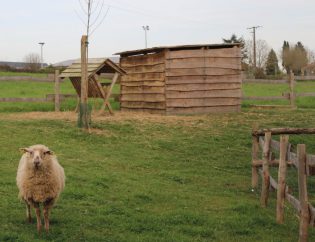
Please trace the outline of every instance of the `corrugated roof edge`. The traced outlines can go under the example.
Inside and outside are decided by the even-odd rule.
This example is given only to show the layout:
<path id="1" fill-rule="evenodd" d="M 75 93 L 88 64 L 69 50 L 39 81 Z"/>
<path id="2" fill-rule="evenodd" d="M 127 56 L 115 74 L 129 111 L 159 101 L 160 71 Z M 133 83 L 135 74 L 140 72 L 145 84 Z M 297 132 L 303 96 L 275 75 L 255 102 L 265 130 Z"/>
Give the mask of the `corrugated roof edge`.
<path id="1" fill-rule="evenodd" d="M 176 50 L 195 49 L 197 49 L 204 48 L 204 47 L 212 49 L 219 48 L 230 48 L 236 46 L 240 46 L 243 44 L 239 43 L 224 43 L 220 44 L 205 44 L 191 45 L 187 45 L 167 46 L 153 47 L 151 48 L 141 49 L 126 51 L 115 53 L 114 55 L 128 56 L 129 55 L 137 55 L 144 54 L 153 53 L 161 51 L 165 49 Z"/>

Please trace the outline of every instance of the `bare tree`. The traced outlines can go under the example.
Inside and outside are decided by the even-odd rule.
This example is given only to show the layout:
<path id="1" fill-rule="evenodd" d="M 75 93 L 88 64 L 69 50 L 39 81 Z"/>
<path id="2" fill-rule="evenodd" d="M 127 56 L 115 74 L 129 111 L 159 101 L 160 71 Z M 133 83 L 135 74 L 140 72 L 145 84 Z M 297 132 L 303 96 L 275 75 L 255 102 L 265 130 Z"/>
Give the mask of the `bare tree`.
<path id="1" fill-rule="evenodd" d="M 27 70 L 32 71 L 38 71 L 40 69 L 41 63 L 41 59 L 39 55 L 35 53 L 30 53 L 28 54 L 24 57 L 25 67 Z"/>
<path id="2" fill-rule="evenodd" d="M 257 68 L 264 68 L 268 57 L 268 55 L 271 49 L 267 42 L 265 40 L 259 39 L 256 42 L 256 60 Z M 245 42 L 246 50 L 246 51 L 248 55 L 248 63 L 249 65 L 253 65 L 253 60 L 254 56 L 253 49 L 253 42 L 252 40 L 248 40 Z"/>
<path id="3" fill-rule="evenodd" d="M 314 63 L 315 61 L 315 51 L 310 49 L 311 48 L 305 47 L 305 49 L 307 53 L 307 58 L 309 63 Z"/>

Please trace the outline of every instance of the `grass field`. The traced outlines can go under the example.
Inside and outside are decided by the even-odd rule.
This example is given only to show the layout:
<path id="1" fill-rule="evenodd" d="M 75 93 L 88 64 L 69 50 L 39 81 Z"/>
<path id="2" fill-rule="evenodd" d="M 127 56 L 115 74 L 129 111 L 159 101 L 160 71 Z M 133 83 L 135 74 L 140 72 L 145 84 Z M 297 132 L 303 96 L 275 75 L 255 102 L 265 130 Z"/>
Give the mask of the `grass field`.
<path id="1" fill-rule="evenodd" d="M 282 96 L 282 93 L 289 93 L 289 84 L 260 84 L 244 83 L 243 86 L 243 90 L 244 96 Z M 298 93 L 312 92 L 315 93 L 315 81 L 301 81 L 297 82 L 295 91 Z M 296 105 L 300 108 L 315 108 L 315 97 L 298 97 L 296 100 Z M 289 104 L 289 100 L 282 100 L 264 101 L 260 101 L 246 100 L 242 102 L 243 107 L 247 107 L 251 104 L 269 104 L 284 105 Z"/>
<path id="2" fill-rule="evenodd" d="M 86 133 L 76 128 L 76 115 L 72 112 L 63 112 L 58 114 L 50 112 L 23 112 L 36 110 L 47 111 L 53 110 L 53 104 L 30 104 L 26 107 L 12 103 L 7 108 L 0 102 L 0 172 L 0 241 L 156 241 L 249 241 L 298 241 L 298 220 L 292 207 L 286 203 L 285 222 L 282 226 L 275 223 L 275 193 L 271 193 L 270 205 L 264 209 L 260 207 L 259 199 L 260 195 L 259 190 L 251 192 L 251 128 L 255 122 L 262 127 L 313 127 L 315 120 L 315 110 L 311 109 L 257 111 L 245 108 L 241 113 L 229 114 L 213 114 L 197 116 L 162 116 L 122 113 L 117 112 L 114 116 L 92 116 L 92 133 Z M 17 199 L 17 189 L 15 183 L 16 170 L 20 156 L 18 149 L 37 143 L 43 143 L 50 147 L 57 155 L 66 172 L 66 188 L 51 214 L 51 233 L 39 236 L 36 231 L 36 225 L 26 223 L 24 204 Z M 9 83 L 1 82 L 0 97 L 13 95 L 23 96 L 22 90 L 26 90 L 34 96 L 39 97 L 46 92 L 53 93 L 53 86 L 35 85 L 31 87 Z M 308 153 L 315 153 L 315 135 L 289 136 L 292 144 L 306 143 Z M 249 95 L 266 95 L 263 87 L 255 88 L 244 85 L 245 93 Z M 289 170 L 289 184 L 296 196 L 297 179 L 295 170 Z M 310 200 L 315 205 L 315 180 L 311 176 L 308 180 Z M 62 93 L 73 92 L 71 84 L 66 82 L 62 84 Z M 311 242 L 315 240 L 315 229 L 309 228 Z M 277 95 L 270 92 L 283 92 L 280 86 L 278 90 L 270 89 L 267 95 Z M 312 92 L 313 85 L 307 88 L 303 87 L 297 90 Z M 67 103 L 63 105 L 63 110 L 75 108 Z M 277 177 L 276 170 L 272 169 L 273 177 Z"/>
<path id="3" fill-rule="evenodd" d="M 75 116 L 67 113 L 63 119 L 53 114 L 38 113 L 24 114 L 0 114 L 1 135 L 0 140 L 0 162 L 1 168 L 0 191 L 0 241 L 280 241 L 298 241 L 298 221 L 292 208 L 287 203 L 285 225 L 278 225 L 275 221 L 275 193 L 271 195 L 270 205 L 266 210 L 259 206 L 259 191 L 251 192 L 250 186 L 251 168 L 251 141 L 250 132 L 252 124 L 258 121 L 262 127 L 281 127 L 286 126 L 311 127 L 315 120 L 315 111 L 261 112 L 246 112 L 236 114 L 198 116 L 166 117 L 138 115 L 117 114 L 113 117 L 94 117 L 93 133 L 87 134 L 77 129 L 75 123 Z M 37 236 L 35 224 L 26 224 L 24 204 L 18 201 L 15 177 L 19 156 L 18 148 L 30 145 L 35 143 L 45 143 L 58 155 L 60 162 L 64 167 L 67 177 L 65 190 L 51 215 L 51 234 Z M 315 136 L 291 136 L 291 143 L 306 143 L 309 152 L 315 152 Z M 310 242 L 315 239 L 315 231 L 310 228 Z M 310 180 L 310 194 L 314 193 L 314 181 Z M 291 183 L 296 185 L 297 177 L 291 177 Z"/>

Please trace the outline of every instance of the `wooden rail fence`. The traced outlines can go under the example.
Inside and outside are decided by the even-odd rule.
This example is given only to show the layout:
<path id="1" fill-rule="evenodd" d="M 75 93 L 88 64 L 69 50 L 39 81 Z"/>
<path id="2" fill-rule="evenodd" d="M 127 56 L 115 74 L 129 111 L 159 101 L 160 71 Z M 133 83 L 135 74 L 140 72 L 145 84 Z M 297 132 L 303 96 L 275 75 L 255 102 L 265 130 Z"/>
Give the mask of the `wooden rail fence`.
<path id="1" fill-rule="evenodd" d="M 253 130 L 252 135 L 252 188 L 255 189 L 258 187 L 259 173 L 262 178 L 262 185 L 260 202 L 262 207 L 266 207 L 268 203 L 269 193 L 271 187 L 277 191 L 277 198 L 276 219 L 279 224 L 284 223 L 284 202 L 286 200 L 296 209 L 300 219 L 299 232 L 299 241 L 308 241 L 308 227 L 310 226 L 315 227 L 315 208 L 308 202 L 307 183 L 307 176 L 315 176 L 315 155 L 307 154 L 305 144 L 297 144 L 297 153 L 292 152 L 292 145 L 288 142 L 289 138 L 288 134 L 315 134 L 315 128 L 308 129 L 292 128 L 277 128 L 275 129 L 271 129 Z M 293 167 L 297 169 L 298 173 L 298 180 L 299 198 L 295 198 L 290 191 L 291 190 L 286 183 L 286 179 L 287 167 Z M 274 167 L 278 167 L 278 182 L 270 175 L 270 166 Z M 272 140 L 272 135 L 280 135 L 280 142 L 278 141 Z M 263 159 L 259 159 L 259 150 L 261 150 L 263 155 Z M 275 158 L 275 153 L 280 153 L 279 158 Z"/>
<path id="2" fill-rule="evenodd" d="M 59 70 L 56 70 L 54 74 L 49 74 L 45 77 L 23 76 L 0 76 L 0 82 L 3 81 L 21 81 L 44 82 L 54 82 L 54 89 L 55 93 L 53 94 L 46 94 L 46 97 L 41 98 L 25 97 L 11 97 L 1 98 L 0 96 L 0 103 L 3 102 L 32 102 L 36 103 L 49 102 L 54 102 L 55 106 L 55 111 L 60 111 L 60 103 L 66 99 L 71 98 L 78 98 L 77 94 L 60 94 L 60 82 L 63 82 L 63 80 L 59 78 Z M 111 97 L 113 97 L 115 101 L 119 101 L 120 97 L 120 94 L 112 94 Z M 108 78 L 112 76 L 112 74 L 108 74 L 110 75 L 104 75 L 101 77 L 105 78 Z"/>
<path id="3" fill-rule="evenodd" d="M 293 72 L 291 72 L 289 76 L 288 80 L 273 80 L 255 79 L 251 79 L 245 80 L 242 82 L 247 83 L 253 83 L 274 84 L 289 84 L 290 92 L 288 93 L 282 93 L 282 96 L 243 96 L 242 100 L 261 100 L 265 101 L 284 100 L 289 100 L 290 102 L 290 106 L 286 105 L 252 105 L 250 106 L 257 107 L 267 107 L 265 108 L 274 107 L 287 107 L 296 108 L 296 98 L 299 97 L 315 97 L 315 92 L 300 93 L 296 93 L 296 80 L 315 80 L 315 76 L 294 76 Z"/>

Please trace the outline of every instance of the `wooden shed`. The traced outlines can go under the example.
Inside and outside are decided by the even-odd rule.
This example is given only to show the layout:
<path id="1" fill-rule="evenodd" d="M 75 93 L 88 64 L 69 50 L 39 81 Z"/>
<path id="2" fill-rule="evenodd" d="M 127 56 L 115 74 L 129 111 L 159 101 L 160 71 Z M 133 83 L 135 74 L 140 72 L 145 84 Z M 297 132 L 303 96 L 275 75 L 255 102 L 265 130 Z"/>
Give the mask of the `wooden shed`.
<path id="1" fill-rule="evenodd" d="M 242 94 L 241 89 L 241 55 L 240 44 L 211 44 L 207 45 L 191 45 L 159 47 L 121 52 L 115 54 L 120 55 L 120 67 L 124 69 L 127 73 L 121 80 L 121 109 L 124 111 L 147 111 L 152 113 L 169 114 L 187 114 L 200 113 L 240 111 Z"/>
<path id="2" fill-rule="evenodd" d="M 100 98 L 104 100 L 104 104 L 102 108 L 103 110 L 107 106 L 112 114 L 112 110 L 109 102 L 109 98 L 111 94 L 113 87 L 120 76 L 126 74 L 126 72 L 111 60 L 107 58 L 89 58 L 88 63 L 88 98 Z M 81 60 L 79 59 L 76 61 L 61 73 L 60 78 L 69 78 L 77 94 L 79 98 L 81 94 Z M 100 82 L 100 76 L 106 74 L 107 74 L 106 78 L 111 77 L 113 78 L 111 83 L 104 83 Z"/>

